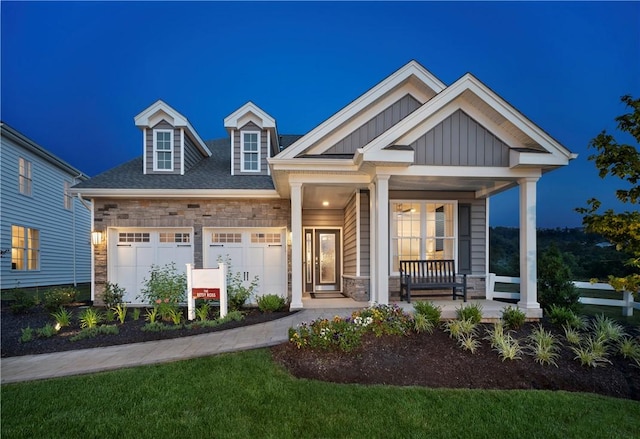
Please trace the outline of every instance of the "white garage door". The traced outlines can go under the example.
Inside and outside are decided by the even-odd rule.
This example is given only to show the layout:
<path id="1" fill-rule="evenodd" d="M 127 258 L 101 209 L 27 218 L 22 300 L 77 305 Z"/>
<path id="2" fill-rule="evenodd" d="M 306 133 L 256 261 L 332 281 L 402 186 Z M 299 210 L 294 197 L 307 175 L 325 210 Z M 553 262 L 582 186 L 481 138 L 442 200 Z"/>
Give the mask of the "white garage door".
<path id="1" fill-rule="evenodd" d="M 229 260 L 232 274 L 239 272 L 244 285 L 248 286 L 254 278 L 258 276 L 258 285 L 254 295 L 277 294 L 283 297 L 287 297 L 286 244 L 285 238 L 286 234 L 284 229 L 233 229 L 203 228 L 203 259 L 204 268 L 217 268 L 219 260 L 225 261 Z M 255 303 L 255 296 L 251 299 Z"/>
<path id="2" fill-rule="evenodd" d="M 139 304 L 144 303 L 141 293 L 145 281 L 149 276 L 152 265 L 163 266 L 173 262 L 180 273 L 186 272 L 186 263 L 193 263 L 193 229 L 109 229 L 109 265 L 108 278 L 111 283 L 116 283 L 121 287 L 125 288 L 126 292 L 124 299 L 127 303 Z"/>

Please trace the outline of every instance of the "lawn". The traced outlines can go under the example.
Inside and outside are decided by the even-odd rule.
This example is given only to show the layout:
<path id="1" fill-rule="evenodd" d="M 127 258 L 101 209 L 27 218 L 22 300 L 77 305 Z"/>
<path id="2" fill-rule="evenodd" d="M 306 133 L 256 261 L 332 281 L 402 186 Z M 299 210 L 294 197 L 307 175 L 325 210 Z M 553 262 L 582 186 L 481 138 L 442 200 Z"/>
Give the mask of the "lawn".
<path id="1" fill-rule="evenodd" d="M 263 349 L 154 366 L 142 367 L 85 376 L 2 386 L 1 438 L 154 438 L 161 437 L 222 438 L 226 437 L 253 438 L 381 437 L 390 438 L 431 437 L 466 437 L 615 438 L 636 437 L 640 427 L 640 403 L 586 394 L 540 391 L 435 390 L 413 387 L 343 385 L 294 379 L 273 363 L 268 350 Z"/>

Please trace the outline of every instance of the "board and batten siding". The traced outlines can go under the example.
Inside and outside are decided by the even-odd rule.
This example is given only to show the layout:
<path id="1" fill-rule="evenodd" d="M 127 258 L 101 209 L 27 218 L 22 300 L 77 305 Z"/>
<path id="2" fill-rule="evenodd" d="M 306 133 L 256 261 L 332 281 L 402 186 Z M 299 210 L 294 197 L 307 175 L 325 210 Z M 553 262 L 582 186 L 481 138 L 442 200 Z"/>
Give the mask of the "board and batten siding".
<path id="1" fill-rule="evenodd" d="M 457 111 L 415 141 L 410 145 L 415 151 L 415 165 L 473 166 L 509 167 L 509 147 L 485 128 L 461 110 Z"/>
<path id="2" fill-rule="evenodd" d="M 236 175 L 268 175 L 268 164 L 267 160 L 268 156 L 267 143 L 267 134 L 266 130 L 263 130 L 252 122 L 249 122 L 242 127 L 234 131 L 234 153 L 233 161 L 234 173 Z M 242 172 L 241 167 L 241 156 L 242 152 L 241 133 L 243 131 L 260 131 L 260 143 L 259 147 L 260 155 L 260 172 Z"/>
<path id="3" fill-rule="evenodd" d="M 64 183 L 68 182 L 71 186 L 76 183 L 75 177 L 32 151 L 28 150 L 3 136 L 0 149 L 2 216 L 0 228 L 0 245 L 3 250 L 12 248 L 11 230 L 13 225 L 39 230 L 40 246 L 39 270 L 11 270 L 11 252 L 0 259 L 0 268 L 1 290 L 19 287 L 38 287 L 91 282 L 91 246 L 90 242 L 91 220 L 90 213 L 77 198 L 73 197 L 72 210 L 65 209 L 64 198 Z M 32 189 L 31 197 L 19 193 L 18 176 L 18 164 L 20 156 L 31 163 Z"/>
<path id="4" fill-rule="evenodd" d="M 182 157 L 181 156 L 181 130 L 174 127 L 166 121 L 162 120 L 152 128 L 146 128 L 146 145 L 145 149 L 146 169 L 146 174 L 180 174 Z M 154 136 L 153 132 L 157 129 L 168 130 L 173 130 L 173 171 L 154 171 L 154 143 L 153 145 Z"/>
<path id="5" fill-rule="evenodd" d="M 364 146 L 414 111 L 420 107 L 420 103 L 408 93 L 402 98 L 391 105 L 351 133 L 324 152 L 324 154 L 351 154 L 355 153 L 357 149 Z"/>
<path id="6" fill-rule="evenodd" d="M 360 190 L 360 207 L 359 205 L 360 212 L 360 276 L 370 276 L 370 255 L 371 251 L 370 244 L 370 209 L 369 190 Z"/>

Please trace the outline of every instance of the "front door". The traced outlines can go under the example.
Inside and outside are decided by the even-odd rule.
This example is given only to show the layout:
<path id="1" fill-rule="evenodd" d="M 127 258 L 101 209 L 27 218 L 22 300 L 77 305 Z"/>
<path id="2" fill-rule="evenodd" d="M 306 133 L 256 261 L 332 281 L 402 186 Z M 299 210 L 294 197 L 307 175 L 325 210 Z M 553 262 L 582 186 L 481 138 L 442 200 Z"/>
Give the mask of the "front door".
<path id="1" fill-rule="evenodd" d="M 306 290 L 310 292 L 317 291 L 340 291 L 341 279 L 341 258 L 340 231 L 335 229 L 306 229 L 305 234 L 305 284 Z"/>

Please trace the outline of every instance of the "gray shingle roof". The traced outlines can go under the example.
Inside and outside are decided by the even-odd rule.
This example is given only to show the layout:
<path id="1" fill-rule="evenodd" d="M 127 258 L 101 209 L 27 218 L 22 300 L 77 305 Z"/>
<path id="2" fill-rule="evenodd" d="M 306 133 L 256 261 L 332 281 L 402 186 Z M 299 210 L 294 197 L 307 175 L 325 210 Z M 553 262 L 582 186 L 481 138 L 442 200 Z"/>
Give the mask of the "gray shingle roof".
<path id="1" fill-rule="evenodd" d="M 212 152 L 212 156 L 202 160 L 182 175 L 170 174 L 143 174 L 143 158 L 139 157 L 102 173 L 84 182 L 78 184 L 73 188 L 82 189 L 245 189 L 264 190 L 274 189 L 272 178 L 267 175 L 230 175 L 230 150 L 228 137 L 205 142 Z M 281 135 L 287 146 L 302 136 Z"/>

